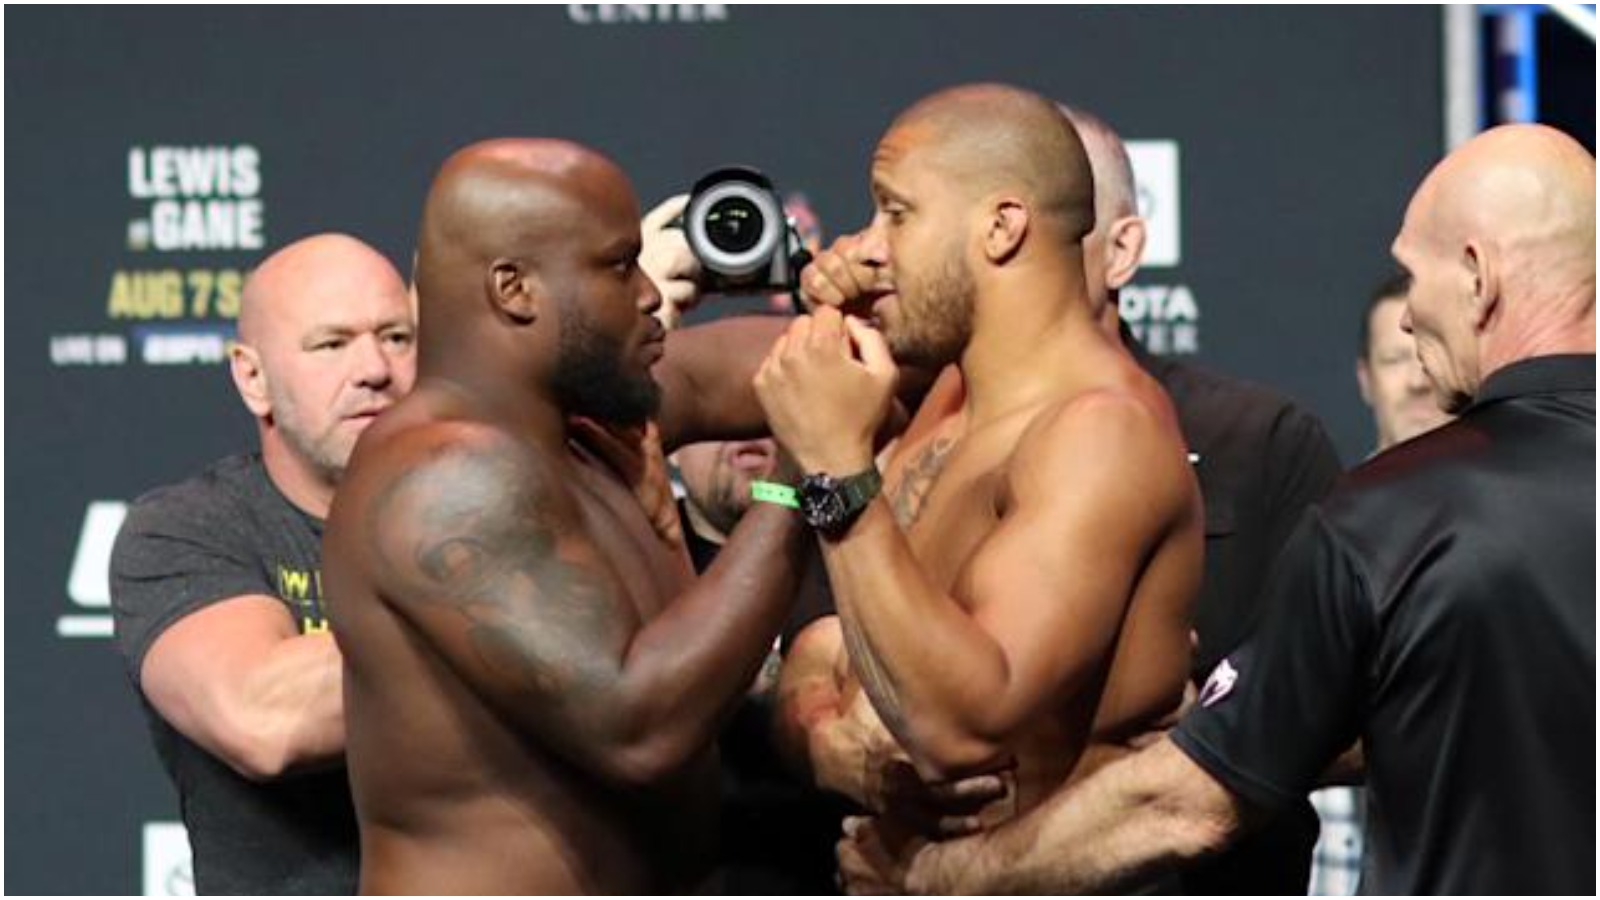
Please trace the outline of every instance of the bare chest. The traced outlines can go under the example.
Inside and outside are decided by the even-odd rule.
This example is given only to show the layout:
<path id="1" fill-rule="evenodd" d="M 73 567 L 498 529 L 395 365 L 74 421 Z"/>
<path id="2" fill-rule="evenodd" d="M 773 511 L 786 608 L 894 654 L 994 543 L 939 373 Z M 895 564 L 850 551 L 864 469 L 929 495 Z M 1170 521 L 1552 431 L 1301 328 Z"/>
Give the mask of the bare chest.
<path id="1" fill-rule="evenodd" d="M 597 462 L 579 457 L 574 459 L 574 492 L 578 499 L 585 529 L 599 551 L 608 561 L 643 622 L 653 618 L 679 593 L 688 586 L 691 576 L 686 557 L 660 538 L 630 488 Z"/>
<path id="2" fill-rule="evenodd" d="M 968 434 L 951 427 L 898 447 L 885 468 L 885 496 L 918 561 L 934 583 L 964 601 L 959 589 L 960 576 L 970 559 L 997 526 L 1008 504 L 1006 469 L 1014 436 L 990 429 Z"/>

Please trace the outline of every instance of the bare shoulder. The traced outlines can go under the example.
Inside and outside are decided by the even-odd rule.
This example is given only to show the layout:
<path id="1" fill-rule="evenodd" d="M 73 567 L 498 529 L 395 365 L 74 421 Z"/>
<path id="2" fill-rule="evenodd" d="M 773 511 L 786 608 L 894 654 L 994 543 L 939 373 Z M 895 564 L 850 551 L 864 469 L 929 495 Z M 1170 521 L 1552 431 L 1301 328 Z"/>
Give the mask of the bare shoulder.
<path id="1" fill-rule="evenodd" d="M 1185 447 L 1172 410 L 1164 396 L 1141 385 L 1095 388 L 1042 408 L 1020 436 L 1008 466 L 1011 481 L 1025 483 L 1045 480 L 1058 485 L 1083 484 L 1099 478 L 1122 479 L 1151 495 L 1171 492 L 1186 497 L 1189 488 Z"/>
<path id="2" fill-rule="evenodd" d="M 470 564 L 479 568 L 494 559 L 517 557 L 549 547 L 578 520 L 579 512 L 562 473 L 562 462 L 493 426 L 466 420 L 422 423 L 388 434 L 380 446 L 356 459 L 349 516 L 342 524 L 361 537 L 357 551 L 369 555 L 388 595 L 404 598 L 419 585 L 446 582 Z"/>
<path id="3" fill-rule="evenodd" d="M 1170 408 L 1163 397 L 1138 387 L 1117 386 L 1088 390 L 1043 407 L 1024 432 L 1017 446 L 1017 455 L 1044 459 L 1101 453 L 1109 447 L 1123 451 L 1182 449 L 1181 437 Z"/>

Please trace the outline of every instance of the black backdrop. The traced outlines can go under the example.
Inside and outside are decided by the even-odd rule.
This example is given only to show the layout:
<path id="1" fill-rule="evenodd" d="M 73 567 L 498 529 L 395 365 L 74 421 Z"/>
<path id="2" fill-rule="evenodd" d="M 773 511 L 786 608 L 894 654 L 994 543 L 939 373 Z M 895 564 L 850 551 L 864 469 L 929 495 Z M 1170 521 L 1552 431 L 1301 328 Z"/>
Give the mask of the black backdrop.
<path id="1" fill-rule="evenodd" d="M 6 517 L 6 892 L 125 893 L 186 887 L 158 822 L 176 820 L 176 809 L 105 628 L 104 558 L 124 501 L 253 442 L 253 431 L 219 361 L 241 274 L 272 248 L 309 233 L 341 229 L 369 240 L 405 269 L 423 193 L 437 164 L 456 146 L 496 135 L 564 135 L 603 149 L 631 172 L 646 206 L 722 163 L 758 164 L 784 188 L 804 191 L 830 233 L 857 227 L 867 216 L 866 170 L 872 145 L 894 113 L 929 90 L 969 80 L 1008 80 L 1100 112 L 1132 140 L 1162 142 L 1175 164 L 1146 199 L 1174 226 L 1181 254 L 1142 273 L 1131 314 L 1154 342 L 1288 392 L 1325 418 L 1346 460 L 1359 459 L 1372 438 L 1351 374 L 1357 321 L 1412 188 L 1441 150 L 1441 22 L 1438 8 L 839 8 L 575 5 L 529 8 L 10 8 L 6 9 Z"/>

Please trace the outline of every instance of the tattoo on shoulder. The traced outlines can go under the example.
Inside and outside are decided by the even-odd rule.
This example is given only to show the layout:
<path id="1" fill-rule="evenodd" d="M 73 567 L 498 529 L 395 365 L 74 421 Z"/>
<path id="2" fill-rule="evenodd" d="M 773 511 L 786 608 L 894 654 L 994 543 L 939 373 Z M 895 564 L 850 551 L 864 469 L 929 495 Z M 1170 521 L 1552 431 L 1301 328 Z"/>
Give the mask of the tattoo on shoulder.
<path id="1" fill-rule="evenodd" d="M 928 497 L 945 467 L 949 454 L 957 442 L 951 437 L 942 437 L 934 440 L 913 460 L 908 464 L 890 493 L 890 505 L 895 518 L 902 529 L 908 528 L 917 521 Z"/>
<path id="2" fill-rule="evenodd" d="M 607 573 L 563 555 L 569 502 L 503 453 L 467 451 L 455 458 L 418 467 L 402 475 L 377 498 L 368 512 L 370 543 L 380 563 L 401 574 L 406 596 L 420 604 L 450 608 L 463 620 L 475 657 L 489 670 L 538 695 L 576 697 L 596 671 L 594 663 L 625 643 L 628 622 L 615 602 Z"/>

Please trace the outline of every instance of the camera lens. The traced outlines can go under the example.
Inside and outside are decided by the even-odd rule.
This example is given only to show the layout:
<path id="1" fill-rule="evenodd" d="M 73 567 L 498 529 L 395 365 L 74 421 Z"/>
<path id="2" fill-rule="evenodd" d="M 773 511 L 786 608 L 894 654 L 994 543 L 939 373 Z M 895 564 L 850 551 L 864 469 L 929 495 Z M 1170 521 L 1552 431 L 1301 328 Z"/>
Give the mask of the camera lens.
<path id="1" fill-rule="evenodd" d="M 749 198 L 735 195 L 717 200 L 708 210 L 705 217 L 706 236 L 713 245 L 726 253 L 737 254 L 750 250 L 761 238 L 764 227 L 761 211 Z"/>
<path id="2" fill-rule="evenodd" d="M 753 170 L 731 167 L 712 173 L 696 183 L 684 215 L 685 234 L 690 248 L 710 278 L 729 283 L 751 283 L 774 265 L 775 254 L 781 252 L 785 230 L 781 202 L 763 175 Z"/>

